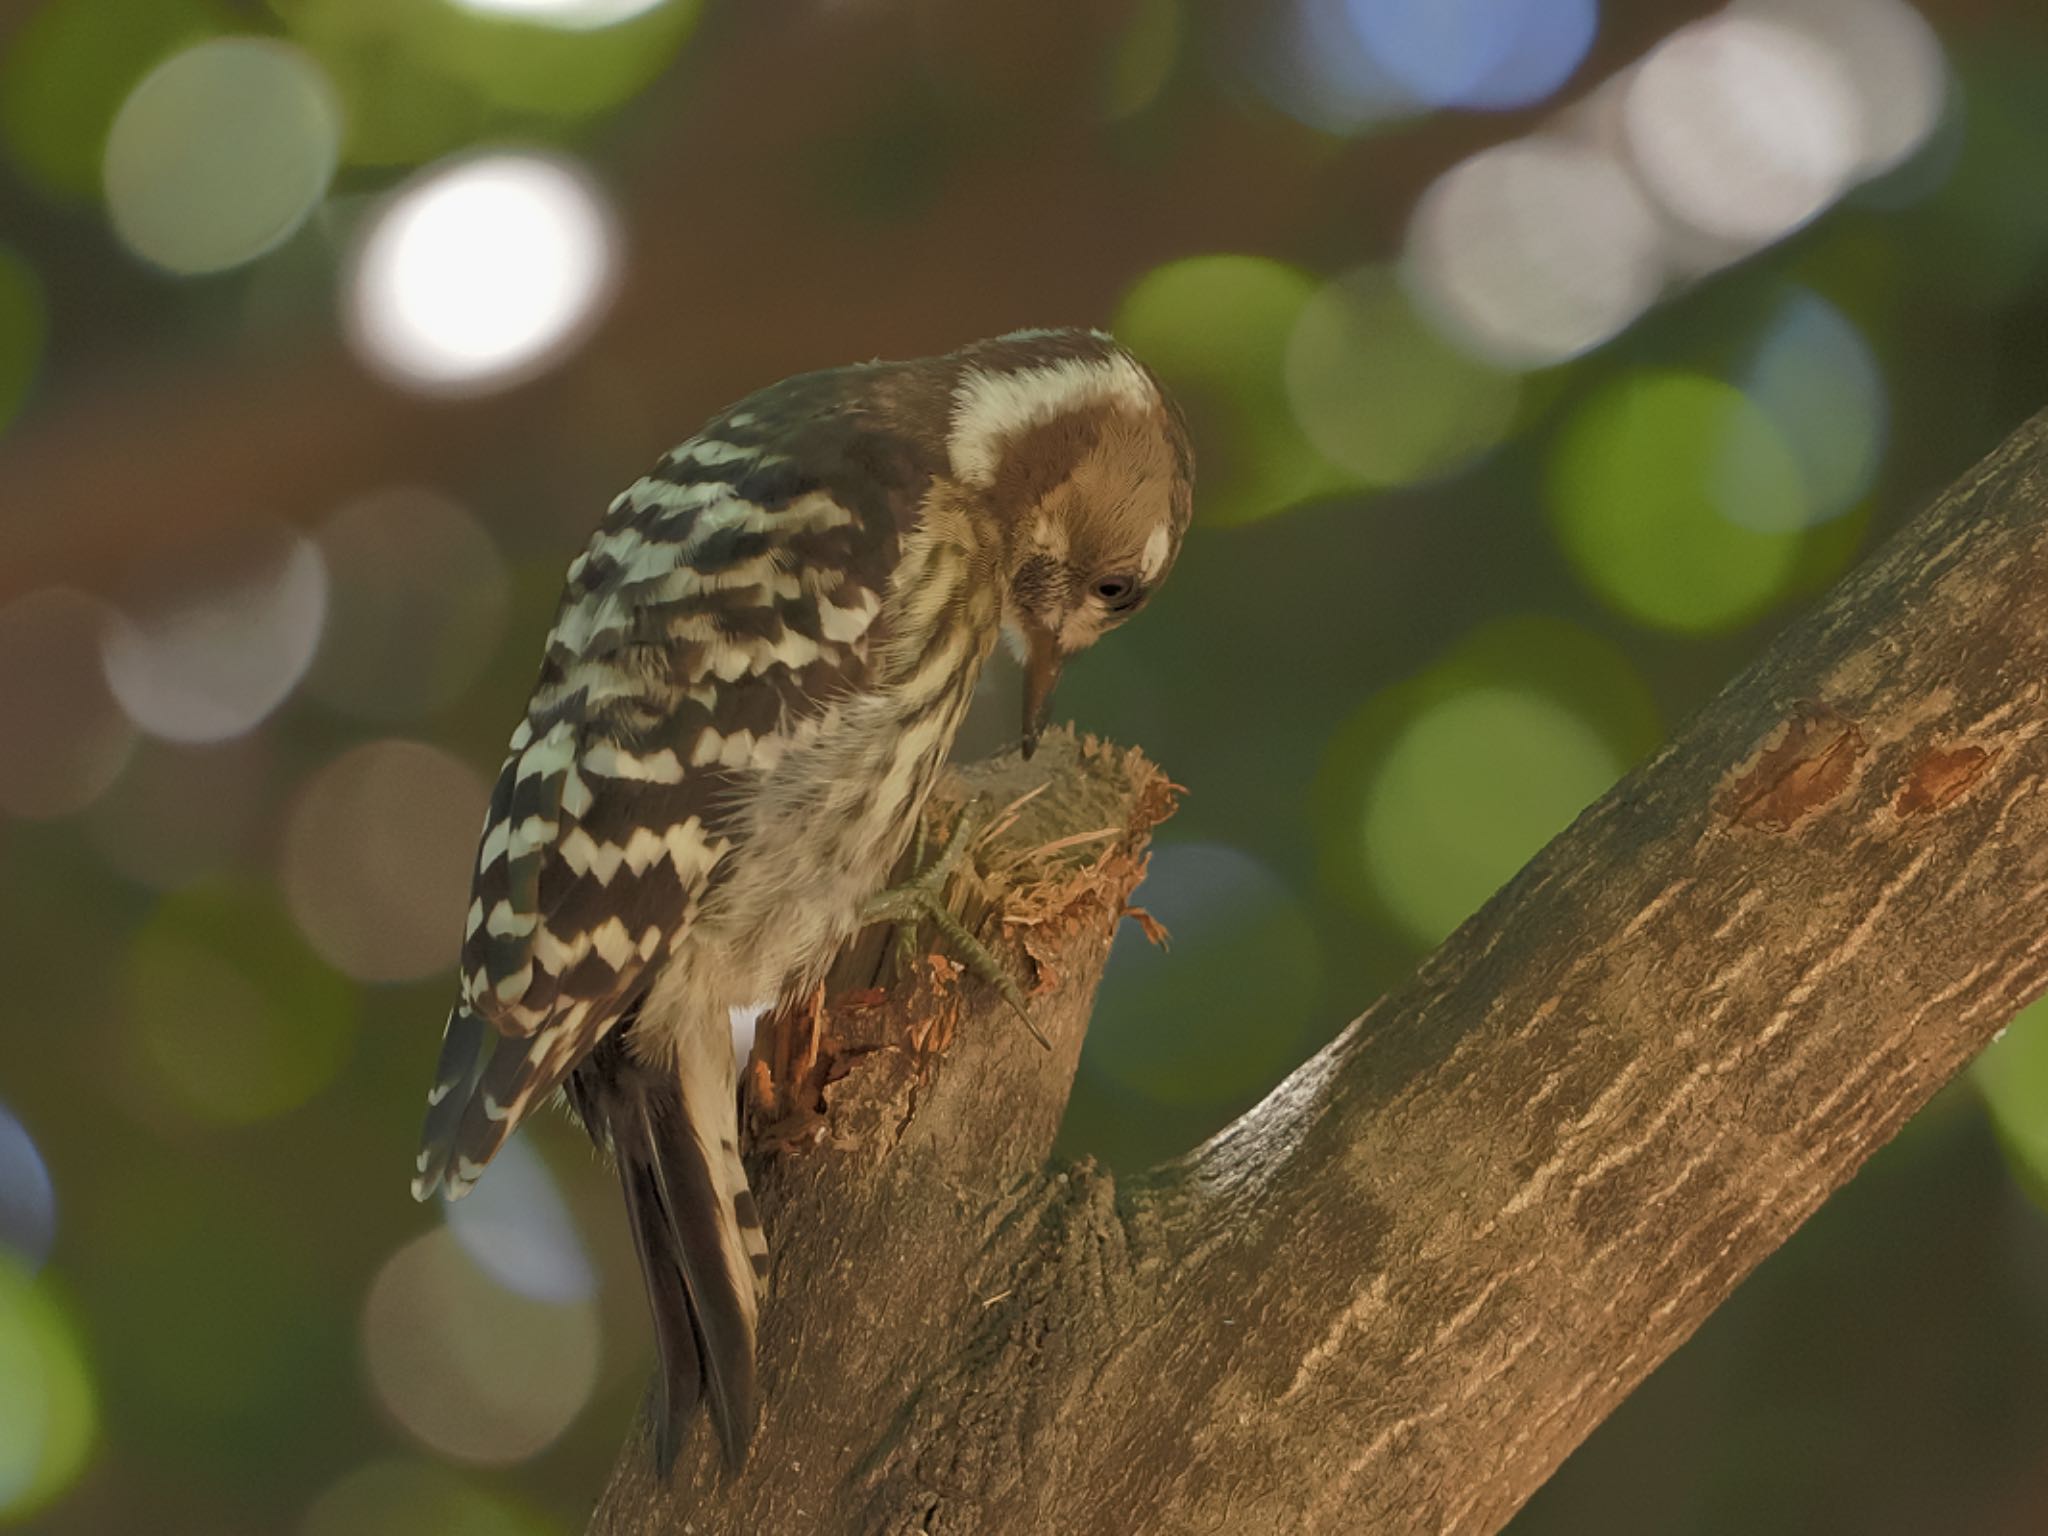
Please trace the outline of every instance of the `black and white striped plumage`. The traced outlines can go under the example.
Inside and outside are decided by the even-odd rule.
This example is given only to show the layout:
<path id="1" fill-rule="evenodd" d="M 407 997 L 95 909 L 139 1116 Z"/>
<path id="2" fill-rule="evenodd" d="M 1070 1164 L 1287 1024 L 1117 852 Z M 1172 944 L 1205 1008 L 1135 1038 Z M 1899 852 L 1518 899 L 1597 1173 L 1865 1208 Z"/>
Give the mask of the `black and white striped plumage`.
<path id="1" fill-rule="evenodd" d="M 569 578 L 528 715 L 514 733 L 485 824 L 462 953 L 460 995 L 446 1027 L 413 1193 L 462 1195 L 530 1108 L 560 1087 L 619 1167 L 664 1361 L 659 1459 L 671 1462 L 690 1407 L 705 1399 L 731 1461 L 740 1461 L 755 1415 L 754 1324 L 767 1255 L 739 1156 L 729 1012 L 798 993 L 819 978 L 902 852 L 998 634 L 1007 632 L 1027 661 L 1026 745 L 1035 739 L 1061 660 L 1137 609 L 1170 568 L 1189 520 L 1191 460 L 1181 420 L 1151 375 L 1100 332 L 1039 330 L 976 344 L 942 358 L 854 366 L 787 379 L 723 413 L 615 501 Z"/>

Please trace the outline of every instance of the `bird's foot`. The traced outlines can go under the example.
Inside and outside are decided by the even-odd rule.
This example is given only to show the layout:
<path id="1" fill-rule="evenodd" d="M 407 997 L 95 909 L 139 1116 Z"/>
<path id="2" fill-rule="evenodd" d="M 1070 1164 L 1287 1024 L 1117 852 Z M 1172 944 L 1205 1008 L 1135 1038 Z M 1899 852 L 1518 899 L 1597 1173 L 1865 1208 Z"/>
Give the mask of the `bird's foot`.
<path id="1" fill-rule="evenodd" d="M 1050 1049 L 1050 1042 L 1032 1021 L 1022 988 L 991 951 L 957 917 L 944 900 L 947 886 L 991 819 L 990 809 L 979 797 L 963 808 L 938 855 L 926 865 L 924 828 L 921 817 L 914 835 L 912 867 L 919 871 L 903 883 L 875 894 L 862 907 L 860 917 L 863 925 L 886 922 L 896 924 L 895 940 L 900 967 L 907 971 L 916 958 L 916 935 L 919 922 L 927 920 L 942 934 L 970 971 L 994 988 L 1041 1046 Z"/>

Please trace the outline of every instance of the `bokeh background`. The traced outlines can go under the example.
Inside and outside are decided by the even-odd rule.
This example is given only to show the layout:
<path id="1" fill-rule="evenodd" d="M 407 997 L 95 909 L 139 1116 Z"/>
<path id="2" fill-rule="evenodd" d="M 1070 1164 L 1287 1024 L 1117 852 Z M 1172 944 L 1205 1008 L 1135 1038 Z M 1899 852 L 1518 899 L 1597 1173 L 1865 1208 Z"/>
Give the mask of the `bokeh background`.
<path id="1" fill-rule="evenodd" d="M 1129 937 L 1115 954 L 1064 1139 L 1068 1151 L 1139 1169 L 1216 1129 L 1386 987 L 1876 541 L 2048 398 L 2048 19 L 2032 0 L 1243 0 L 34 0 L 0 12 L 0 1518 L 41 1531 L 541 1536 L 579 1531 L 643 1386 L 648 1332 L 610 1177 L 563 1122 L 525 1131 L 463 1206 L 422 1210 L 404 1192 L 487 780 L 530 681 L 563 566 L 610 497 L 717 406 L 788 372 L 1047 323 L 1112 324 L 1189 402 L 1203 462 L 1198 531 L 1154 610 L 1070 671 L 1062 702 L 1083 725 L 1141 744 L 1190 790 L 1140 899 L 1176 932 L 1170 955 Z M 2048 1508 L 2048 1024 L 2023 1020 L 1598 1432 L 1515 1524 L 1520 1532 L 2041 1532 Z M 976 742 L 998 746 L 1010 717 L 998 675 Z"/>

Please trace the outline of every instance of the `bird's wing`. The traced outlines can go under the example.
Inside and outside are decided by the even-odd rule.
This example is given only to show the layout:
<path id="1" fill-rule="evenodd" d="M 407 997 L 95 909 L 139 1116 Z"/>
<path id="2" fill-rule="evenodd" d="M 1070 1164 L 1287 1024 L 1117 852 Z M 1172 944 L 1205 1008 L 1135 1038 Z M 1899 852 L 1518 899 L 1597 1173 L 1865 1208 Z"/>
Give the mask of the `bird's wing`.
<path id="1" fill-rule="evenodd" d="M 897 559 L 899 541 L 929 479 L 911 445 L 877 434 L 854 407 L 787 397 L 745 402 L 666 457 L 656 471 L 616 500 L 570 574 L 534 696 L 499 774 L 486 818 L 462 948 L 460 995 L 446 1025 L 413 1190 L 462 1194 L 532 1106 L 546 1097 L 632 1007 L 668 949 L 688 930 L 731 848 L 747 778 L 770 767 L 793 730 L 869 677 L 870 634 Z M 791 408 L 809 412 L 791 429 Z"/>

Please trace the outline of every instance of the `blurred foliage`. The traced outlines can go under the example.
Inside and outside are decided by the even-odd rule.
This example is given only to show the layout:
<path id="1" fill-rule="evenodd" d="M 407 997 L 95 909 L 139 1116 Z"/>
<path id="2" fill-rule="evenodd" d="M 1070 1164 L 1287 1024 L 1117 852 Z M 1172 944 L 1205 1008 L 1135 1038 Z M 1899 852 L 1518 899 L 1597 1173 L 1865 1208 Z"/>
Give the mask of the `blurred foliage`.
<path id="1" fill-rule="evenodd" d="M 53 0 L 36 8 L 9 43 L 0 67 L 0 134 L 4 134 L 11 169 L 49 195 L 67 199 L 92 199 L 99 193 L 102 151 L 117 111 L 149 69 L 176 50 L 227 30 L 228 12 L 207 0 Z"/>
<path id="2" fill-rule="evenodd" d="M 1626 654 L 1596 633 L 1553 616 L 1520 615 L 1484 623 L 1421 673 L 1372 695 L 1336 728 L 1325 753 L 1315 799 L 1321 881 L 1370 923 L 1391 925 L 1417 948 L 1438 943 L 1625 769 L 1646 754 L 1661 737 L 1656 704 Z M 1500 743 L 1513 743 L 1514 772 L 1503 772 Z"/>
<path id="3" fill-rule="evenodd" d="M 1202 493 L 1197 516 L 1207 524 L 1230 524 L 1254 520 L 1345 486 L 1350 478 L 1321 458 L 1288 407 L 1285 364 L 1290 338 L 1315 292 L 1315 279 L 1305 271 L 1260 256 L 1212 255 L 1170 263 L 1144 275 L 1127 294 L 1114 319 L 1114 331 L 1168 380 L 1194 424 L 1202 450 Z"/>
<path id="4" fill-rule="evenodd" d="M 346 1060 L 354 1040 L 356 993 L 344 978 L 320 964 L 267 886 L 197 885 L 168 895 L 134 936 L 128 951 L 124 984 L 128 1016 L 158 1089 L 198 1115 L 231 1122 L 269 1118 L 293 1109 L 329 1083 Z"/>
<path id="5" fill-rule="evenodd" d="M 14 415 L 27 396 L 41 358 L 46 330 L 45 308 L 34 270 L 20 253 L 0 245 L 0 431 Z"/>
<path id="6" fill-rule="evenodd" d="M 1800 530 L 1808 520 L 1798 463 L 1759 407 L 1732 385 L 1702 377 L 1663 372 L 1615 378 L 1579 410 L 1558 444 L 1549 490 L 1560 542 L 1589 585 L 1621 612 L 1641 622 L 1684 631 L 1727 628 L 1766 612 L 1794 572 Z"/>
<path id="7" fill-rule="evenodd" d="M 1175 936 L 1162 951 L 1129 926 L 1112 956 L 1061 1147 L 1137 1170 L 1217 1130 L 1392 984 L 1857 557 L 2048 398 L 2048 25 L 2021 0 L 1753 0 L 1784 96 L 1713 77 L 1658 99 L 1629 62 L 1702 6 L 1594 7 L 1589 0 L 1062 0 L 766 7 L 660 0 L 36 0 L 0 28 L 0 479 L 55 462 L 53 485 L 137 485 L 91 560 L 98 595 L 44 587 L 0 609 L 0 1519 L 59 1535 L 112 1530 L 522 1536 L 578 1530 L 645 1383 L 647 1326 L 610 1175 L 558 1116 L 529 1125 L 456 1222 L 402 1194 L 448 981 L 413 979 L 457 932 L 478 796 L 526 693 L 566 562 L 612 493 L 709 410 L 782 372 L 1033 323 L 1111 323 L 1184 401 L 1201 454 L 1197 533 L 1143 619 L 1070 667 L 1059 701 L 1083 726 L 1142 745 L 1189 789 L 1138 898 Z M 2037 1005 L 1972 1075 L 1915 1121 L 1600 1431 L 1515 1525 L 1523 1533 L 2048 1529 L 2048 1011 Z M 481 228 L 447 168 L 480 150 L 567 167 L 611 244 L 417 250 L 365 292 L 365 241 L 439 196 L 444 220 Z M 1531 136 L 1571 152 L 1516 162 L 1551 179 L 1473 178 L 1420 242 L 1402 226 L 1461 161 Z M 1717 213 L 1795 208 L 1766 238 L 1732 242 L 1632 178 L 1638 139 Z M 442 376 L 381 357 L 362 310 L 442 294 L 411 317 Z M 50 549 L 87 509 L 0 499 L 5 548 Z M 283 61 L 306 91 L 167 90 L 255 59 Z M 968 734 L 989 749 L 1014 729 L 997 674 Z M 508 173 L 489 213 L 534 218 L 536 182 Z"/>
<path id="8" fill-rule="evenodd" d="M 91 1451 L 95 1433 L 94 1389 L 74 1326 L 47 1283 L 38 1284 L 0 1255 L 0 1511 L 16 1517 L 36 1510 L 71 1484 Z"/>
<path id="9" fill-rule="evenodd" d="M 439 1466 L 390 1460 L 370 1464 L 327 1489 L 313 1505 L 300 1529 L 301 1536 L 358 1536 L 370 1532 L 432 1536 L 545 1536 L 552 1527 L 512 1502 L 486 1493 L 469 1481 Z"/>
<path id="10" fill-rule="evenodd" d="M 618 106 L 648 85 L 671 61 L 697 21 L 698 0 L 670 0 L 609 27 L 569 31 L 524 19 L 515 12 L 497 14 L 416 0 L 272 0 L 287 32 L 324 64 L 341 95 L 349 127 L 344 153 L 352 163 L 406 166 L 515 131 L 528 137 Z"/>
<path id="11" fill-rule="evenodd" d="M 1470 357 L 1432 328 L 1407 301 L 1394 272 L 1366 267 L 1345 275 L 1313 296 L 1297 315 L 1288 349 L 1287 376 L 1292 414 L 1319 451 L 1369 485 L 1397 486 L 1453 472 L 1496 445 L 1506 434 L 1516 415 L 1520 389 L 1515 376 Z"/>
<path id="12" fill-rule="evenodd" d="M 1998 1134 L 2031 1197 L 2048 1209 L 2048 1000 L 2028 1007 L 1975 1065 L 1974 1077 L 1984 1096 Z"/>

